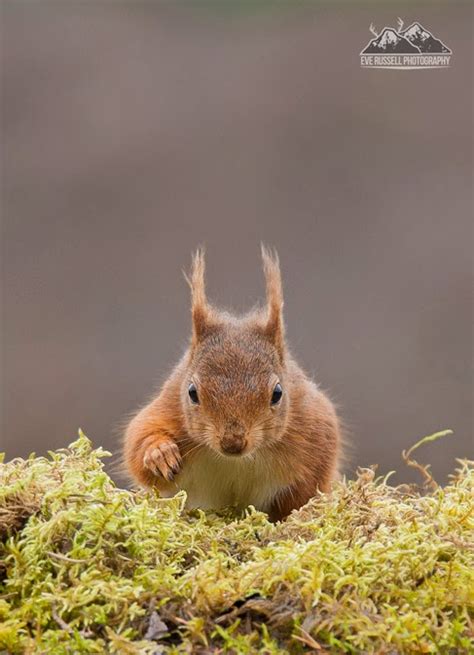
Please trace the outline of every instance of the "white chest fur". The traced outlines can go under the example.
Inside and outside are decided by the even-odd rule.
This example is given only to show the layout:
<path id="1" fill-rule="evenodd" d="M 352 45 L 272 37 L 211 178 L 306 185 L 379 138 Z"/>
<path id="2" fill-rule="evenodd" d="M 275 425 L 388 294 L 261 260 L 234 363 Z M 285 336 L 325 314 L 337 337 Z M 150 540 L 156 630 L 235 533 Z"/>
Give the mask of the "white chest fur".
<path id="1" fill-rule="evenodd" d="M 192 457 L 192 462 L 185 462 L 181 473 L 175 478 L 176 490 L 185 490 L 187 494 L 187 508 L 217 509 L 229 506 L 233 506 L 242 509 L 250 505 L 267 512 L 276 494 L 287 485 L 275 475 L 275 469 L 272 465 L 271 457 L 264 453 L 257 455 L 253 458 L 238 457 L 230 458 L 219 457 L 208 449 L 204 448 Z"/>

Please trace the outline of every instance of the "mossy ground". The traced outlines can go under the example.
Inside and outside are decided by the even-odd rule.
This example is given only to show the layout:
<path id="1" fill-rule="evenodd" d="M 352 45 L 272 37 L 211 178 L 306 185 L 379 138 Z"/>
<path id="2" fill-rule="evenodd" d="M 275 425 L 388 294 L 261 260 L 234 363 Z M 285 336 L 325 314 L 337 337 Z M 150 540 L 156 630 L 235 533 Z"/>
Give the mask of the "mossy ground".
<path id="1" fill-rule="evenodd" d="M 331 495 L 319 496 L 282 524 L 270 525 L 265 515 L 250 509 L 244 517 L 184 510 L 184 495 L 165 501 L 153 493 L 119 490 L 102 468 L 103 450 L 93 450 L 88 439 L 83 435 L 66 450 L 0 465 L 0 652 L 64 654 L 77 653 L 387 653 L 474 653 L 474 525 L 473 521 L 474 469 L 471 462 L 461 461 L 448 486 L 422 494 L 408 487 L 394 487 L 370 470 L 361 470 L 355 480 L 338 483 Z"/>

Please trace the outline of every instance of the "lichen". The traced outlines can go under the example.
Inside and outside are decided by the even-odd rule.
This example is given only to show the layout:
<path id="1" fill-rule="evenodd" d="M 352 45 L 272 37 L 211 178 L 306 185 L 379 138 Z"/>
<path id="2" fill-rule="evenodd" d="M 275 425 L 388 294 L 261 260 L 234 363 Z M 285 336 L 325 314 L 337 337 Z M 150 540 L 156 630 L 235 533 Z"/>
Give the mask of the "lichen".
<path id="1" fill-rule="evenodd" d="M 360 470 L 354 480 L 338 482 L 331 494 L 319 495 L 279 525 L 268 522 L 266 515 L 249 508 L 244 515 L 184 510 L 185 494 L 162 500 L 157 493 L 119 489 L 102 468 L 106 451 L 95 449 L 82 433 L 67 449 L 0 464 L 0 650 L 9 653 L 118 653 L 122 654 L 245 653 L 465 653 L 474 652 L 474 463 L 463 459 L 445 488 L 436 485 L 428 472 L 429 493 L 406 486 L 395 487 L 370 469 Z"/>

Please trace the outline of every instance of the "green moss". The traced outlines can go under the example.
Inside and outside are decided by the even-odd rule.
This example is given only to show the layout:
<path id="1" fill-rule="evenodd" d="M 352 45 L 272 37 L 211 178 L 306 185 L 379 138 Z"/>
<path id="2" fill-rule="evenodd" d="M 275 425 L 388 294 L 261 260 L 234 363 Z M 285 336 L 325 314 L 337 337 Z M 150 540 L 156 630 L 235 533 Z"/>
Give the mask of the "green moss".
<path id="1" fill-rule="evenodd" d="M 408 487 L 393 487 L 371 470 L 361 470 L 355 480 L 339 483 L 332 494 L 318 496 L 280 525 L 269 524 L 265 515 L 250 509 L 244 517 L 184 510 L 184 494 L 167 501 L 155 494 L 118 489 L 102 468 L 103 449 L 92 450 L 90 442 L 83 434 L 67 449 L 52 453 L 46 458 L 17 459 L 0 466 L 0 649 L 10 653 L 212 653 L 340 653 L 474 653 L 473 615 L 474 599 L 474 463 L 462 460 L 447 487 L 440 488 L 429 478 L 432 489 L 426 496 Z"/>

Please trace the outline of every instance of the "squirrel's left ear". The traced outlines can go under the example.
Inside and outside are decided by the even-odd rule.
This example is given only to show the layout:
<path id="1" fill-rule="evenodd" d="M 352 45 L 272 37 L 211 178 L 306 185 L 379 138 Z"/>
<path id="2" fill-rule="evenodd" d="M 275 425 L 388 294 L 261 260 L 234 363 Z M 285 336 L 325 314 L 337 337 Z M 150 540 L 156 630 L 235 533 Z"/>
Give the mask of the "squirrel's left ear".
<path id="1" fill-rule="evenodd" d="M 281 276 L 278 254 L 274 251 L 271 251 L 262 244 L 261 248 L 264 272 L 266 284 L 267 306 L 267 311 L 266 322 L 264 326 L 264 333 L 275 345 L 279 353 L 281 359 L 283 359 L 285 349 L 284 334 L 283 309 L 283 296 Z"/>
<path id="2" fill-rule="evenodd" d="M 193 329 L 192 342 L 194 346 L 206 336 L 215 324 L 212 310 L 207 301 L 205 286 L 205 261 L 203 249 L 198 249 L 193 257 L 191 272 L 190 276 L 184 275 L 191 289 L 192 303 L 192 321 Z"/>

